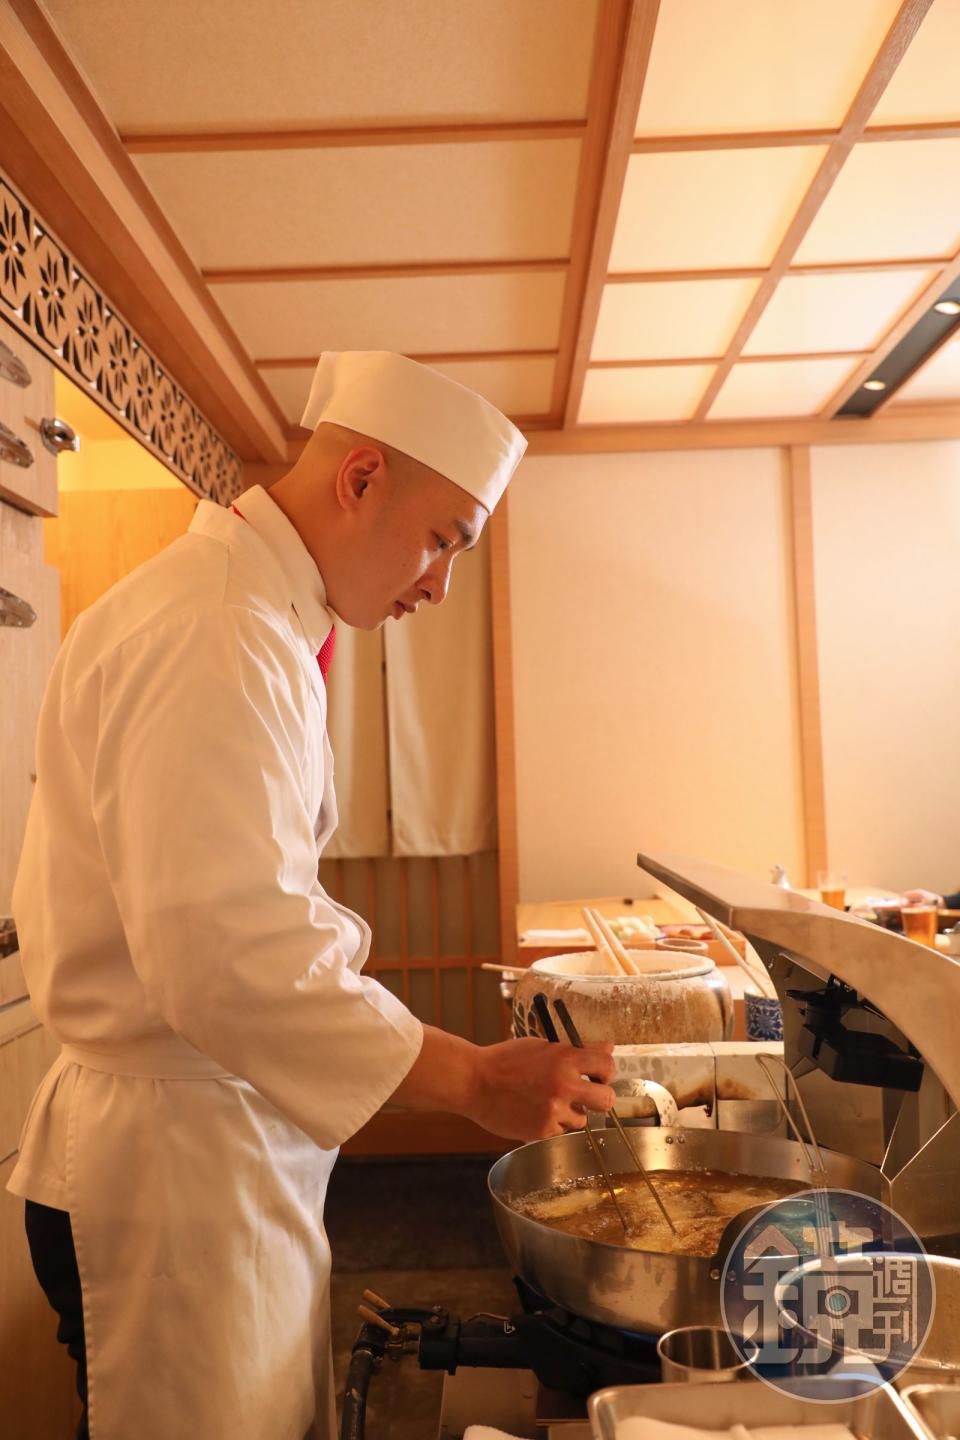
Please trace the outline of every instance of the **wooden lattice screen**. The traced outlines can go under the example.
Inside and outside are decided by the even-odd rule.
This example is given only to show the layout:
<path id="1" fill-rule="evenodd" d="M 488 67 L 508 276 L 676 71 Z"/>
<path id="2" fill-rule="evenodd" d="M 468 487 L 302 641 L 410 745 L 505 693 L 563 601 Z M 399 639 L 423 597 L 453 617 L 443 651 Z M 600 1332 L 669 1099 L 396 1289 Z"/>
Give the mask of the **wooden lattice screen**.
<path id="1" fill-rule="evenodd" d="M 506 1011 L 499 994 L 498 976 L 479 968 L 484 961 L 498 962 L 499 940 L 496 852 L 486 852 L 468 857 L 321 860 L 320 881 L 334 898 L 359 913 L 370 923 L 373 934 L 371 954 L 365 969 L 406 1003 L 420 1019 L 479 1043 L 492 1043 L 505 1035 Z"/>
<path id="2" fill-rule="evenodd" d="M 496 974 L 480 968 L 484 961 L 498 962 L 500 955 L 497 856 L 495 851 L 470 856 L 437 858 L 327 859 L 320 862 L 320 879 L 327 893 L 368 920 L 373 934 L 371 954 L 365 969 L 406 1003 L 419 1019 L 481 1044 L 494 1043 L 508 1035 L 508 1017 Z M 446 1152 L 487 1148 L 480 1133 L 453 1117 L 412 1117 L 387 1110 L 345 1148 L 353 1154 Z"/>

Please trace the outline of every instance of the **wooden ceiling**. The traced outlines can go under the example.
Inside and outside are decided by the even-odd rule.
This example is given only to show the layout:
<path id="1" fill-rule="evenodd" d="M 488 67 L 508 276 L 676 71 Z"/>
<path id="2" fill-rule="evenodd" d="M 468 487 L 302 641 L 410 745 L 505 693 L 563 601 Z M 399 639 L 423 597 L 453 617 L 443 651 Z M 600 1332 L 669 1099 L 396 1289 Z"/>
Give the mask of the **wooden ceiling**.
<path id="1" fill-rule="evenodd" d="M 122 155 L 162 223 L 244 369 L 243 386 L 225 363 L 221 419 L 239 389 L 265 413 L 233 440 L 246 458 L 276 459 L 270 421 L 292 442 L 317 356 L 322 349 L 393 348 L 423 359 L 485 394 L 531 431 L 571 432 L 579 449 L 602 427 L 690 439 L 749 423 L 855 424 L 860 438 L 883 433 L 883 421 L 914 412 L 960 418 L 960 343 L 948 337 L 903 385 L 882 396 L 876 419 L 832 419 L 960 273 L 960 204 L 953 181 L 960 159 L 960 103 L 955 78 L 960 42 L 960 0 L 537 0 L 203 0 L 11 0 L 39 46 L 50 21 L 88 107 L 98 106 Z M 205 366 L 205 381 L 217 388 L 217 365 Z"/>

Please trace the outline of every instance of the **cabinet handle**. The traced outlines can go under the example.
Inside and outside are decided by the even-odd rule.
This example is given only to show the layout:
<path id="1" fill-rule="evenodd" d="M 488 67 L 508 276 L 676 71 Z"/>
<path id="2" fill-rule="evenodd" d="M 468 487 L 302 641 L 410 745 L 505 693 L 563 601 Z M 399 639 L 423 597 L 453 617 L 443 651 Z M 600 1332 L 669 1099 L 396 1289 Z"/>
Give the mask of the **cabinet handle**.
<path id="1" fill-rule="evenodd" d="M 45 448 L 55 455 L 68 451 L 77 452 L 80 448 L 80 439 L 73 429 L 65 422 L 57 418 L 43 418 L 40 427 L 41 438 Z"/>
<path id="2" fill-rule="evenodd" d="M 5 425 L 0 421 L 0 461 L 7 461 L 21 468 L 27 468 L 34 463 L 32 454 L 27 444 Z"/>
<path id="3" fill-rule="evenodd" d="M 32 606 L 26 601 L 0 586 L 0 627 L 28 628 L 36 622 L 37 616 Z"/>

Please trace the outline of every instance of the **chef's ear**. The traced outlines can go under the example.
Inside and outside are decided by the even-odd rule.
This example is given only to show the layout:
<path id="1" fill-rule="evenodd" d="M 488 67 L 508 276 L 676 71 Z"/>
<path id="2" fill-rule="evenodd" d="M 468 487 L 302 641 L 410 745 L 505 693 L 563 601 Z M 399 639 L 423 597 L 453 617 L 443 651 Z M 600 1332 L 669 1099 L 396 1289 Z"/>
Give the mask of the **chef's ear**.
<path id="1" fill-rule="evenodd" d="M 386 462 L 381 451 L 371 445 L 351 449 L 342 459 L 336 478 L 336 491 L 338 503 L 346 510 L 354 510 L 365 498 L 383 489 L 387 478 Z"/>

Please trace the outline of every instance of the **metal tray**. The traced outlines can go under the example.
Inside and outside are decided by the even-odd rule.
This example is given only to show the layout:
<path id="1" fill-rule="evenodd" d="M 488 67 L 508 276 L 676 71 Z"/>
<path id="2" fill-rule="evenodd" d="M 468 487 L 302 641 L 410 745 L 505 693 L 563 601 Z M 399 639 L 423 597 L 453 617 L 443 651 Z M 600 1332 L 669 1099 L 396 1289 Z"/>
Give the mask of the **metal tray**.
<path id="1" fill-rule="evenodd" d="M 915 1384 L 904 1389 L 901 1393 L 901 1398 L 910 1412 L 920 1419 L 921 1428 L 938 1439 L 960 1435 L 960 1384 Z"/>
<path id="2" fill-rule="evenodd" d="M 647 1418 L 723 1432 L 736 1423 L 744 1426 L 846 1424 L 860 1440 L 929 1440 L 928 1434 L 910 1409 L 890 1387 L 875 1390 L 857 1399 L 816 1403 L 789 1396 L 758 1380 L 733 1383 L 690 1383 L 613 1387 L 598 1391 L 589 1398 L 588 1411 L 594 1440 L 616 1440 L 618 1423 L 631 1418 Z"/>

